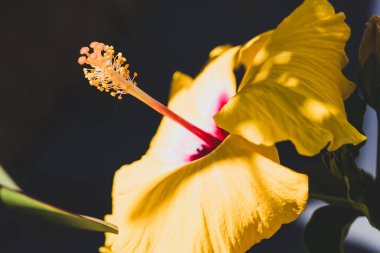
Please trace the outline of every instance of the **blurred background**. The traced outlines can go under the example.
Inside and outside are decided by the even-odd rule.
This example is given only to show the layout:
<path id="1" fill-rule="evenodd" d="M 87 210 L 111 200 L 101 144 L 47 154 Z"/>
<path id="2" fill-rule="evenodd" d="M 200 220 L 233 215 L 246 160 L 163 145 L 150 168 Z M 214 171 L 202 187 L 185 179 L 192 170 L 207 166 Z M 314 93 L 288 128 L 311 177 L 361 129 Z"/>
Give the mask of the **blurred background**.
<path id="1" fill-rule="evenodd" d="M 202 0 L 184 1 L 164 0 L 160 1 L 148 0 L 89 0 L 31 1 L 27 0 L 11 1 L 0 1 L 0 29 L 2 33 L 0 44 L 3 59 L 0 63 L 0 162 L 25 192 L 37 198 L 69 210 L 101 218 L 111 211 L 111 190 L 113 174 L 120 166 L 138 159 L 144 154 L 160 120 L 160 115 L 131 97 L 127 97 L 121 102 L 89 86 L 77 61 L 79 48 L 95 40 L 111 44 L 125 55 L 131 65 L 131 70 L 139 72 L 138 83 L 143 89 L 161 102 L 166 103 L 171 77 L 174 71 L 179 70 L 195 76 L 207 59 L 209 51 L 215 46 L 223 44 L 241 44 L 261 32 L 274 28 L 302 1 L 250 0 Z M 0 252 L 47 252 L 96 252 L 103 241 L 103 234 L 62 227 L 35 218 L 16 213 L 0 206 Z M 336 10 L 346 12 L 348 24 L 352 27 L 352 35 L 347 47 L 350 63 L 346 71 L 351 79 L 357 80 L 357 50 L 366 21 L 374 11 L 378 0 L 333 0 Z M 272 238 L 256 246 L 252 252 L 305 252 L 300 243 L 302 228 L 310 215 L 311 208 L 299 221 L 285 226 Z M 356 234 L 350 233 L 346 252 L 380 252 L 380 246 L 360 237 L 367 238 L 380 235 L 372 231 L 364 222 Z M 373 124 L 368 123 L 367 131 L 373 131 Z M 369 112 L 367 122 L 374 116 Z"/>

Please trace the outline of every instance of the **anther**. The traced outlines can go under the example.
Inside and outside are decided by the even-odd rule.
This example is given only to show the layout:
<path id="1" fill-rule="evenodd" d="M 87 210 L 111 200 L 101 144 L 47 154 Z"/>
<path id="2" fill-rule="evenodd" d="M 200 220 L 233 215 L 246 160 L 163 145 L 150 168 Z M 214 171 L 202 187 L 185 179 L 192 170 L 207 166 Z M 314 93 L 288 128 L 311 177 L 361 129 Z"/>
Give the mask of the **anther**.
<path id="1" fill-rule="evenodd" d="M 78 62 L 80 65 L 84 65 L 86 62 L 87 58 L 84 56 L 82 56 L 78 58 Z"/>
<path id="2" fill-rule="evenodd" d="M 102 43 L 99 43 L 94 47 L 98 50 L 103 51 L 105 47 L 106 46 Z"/>
<path id="3" fill-rule="evenodd" d="M 82 47 L 80 50 L 80 54 L 84 55 L 85 54 L 89 52 L 89 48 L 87 47 Z"/>
<path id="4" fill-rule="evenodd" d="M 95 48 L 99 43 L 95 41 L 93 42 L 91 42 L 90 45 L 91 48 Z"/>
<path id="5" fill-rule="evenodd" d="M 99 56 L 95 53 L 93 53 L 88 57 L 92 60 L 96 60 L 98 57 Z"/>

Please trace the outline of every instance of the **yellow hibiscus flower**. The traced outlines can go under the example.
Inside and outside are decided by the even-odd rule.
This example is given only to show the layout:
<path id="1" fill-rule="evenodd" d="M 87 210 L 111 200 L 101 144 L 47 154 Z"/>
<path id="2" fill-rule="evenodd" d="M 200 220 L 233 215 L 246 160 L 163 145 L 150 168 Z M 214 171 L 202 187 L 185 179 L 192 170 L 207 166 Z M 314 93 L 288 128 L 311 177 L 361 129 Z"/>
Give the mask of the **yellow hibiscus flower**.
<path id="1" fill-rule="evenodd" d="M 210 61 L 200 74 L 194 79 L 178 72 L 174 74 L 168 108 L 153 99 L 137 87 L 130 73 L 123 57 L 120 53 L 114 57 L 114 48 L 95 42 L 89 46 L 95 51 L 90 54 L 87 47 L 81 49 L 80 65 L 86 63 L 92 65 L 93 69 L 85 69 L 85 74 L 91 85 L 118 97 L 128 93 L 138 98 L 165 116 L 145 155 L 139 160 L 118 170 L 115 175 L 113 190 L 113 212 L 105 218 L 119 227 L 119 235 L 107 234 L 105 245 L 100 250 L 104 252 L 244 252 L 263 239 L 271 237 L 282 225 L 295 220 L 305 208 L 308 195 L 308 177 L 280 165 L 275 143 L 282 140 L 291 140 L 302 154 L 314 154 L 330 142 L 330 149 L 345 143 L 358 143 L 363 138 L 346 120 L 342 98 L 347 97 L 352 90 L 352 86 L 340 73 L 345 57 L 343 50 L 349 31 L 341 14 L 336 15 L 331 6 L 325 0 L 307 0 L 281 24 L 275 31 L 266 33 L 241 46 L 217 48 L 210 53 Z M 241 64 L 245 65 L 247 70 L 236 94 L 236 82 L 233 69 Z M 347 127 L 336 134 L 336 127 Z M 287 36 L 295 36 L 293 41 Z"/>
<path id="2" fill-rule="evenodd" d="M 280 165 L 276 148 L 253 144 L 239 136 L 229 135 L 218 127 L 211 117 L 235 94 L 236 84 L 233 71 L 239 47 L 230 48 L 211 61 L 195 80 L 178 72 L 174 74 L 169 104 L 168 108 L 156 107 L 155 103 L 133 84 L 132 78 L 126 77 L 127 83 L 117 84 L 118 73 L 111 74 L 102 72 L 99 67 L 104 63 L 113 69 L 121 55 L 110 65 L 114 50 L 99 43 L 92 43 L 96 55 L 90 53 L 85 61 L 94 65 L 95 70 L 85 70 L 93 85 L 101 89 L 114 90 L 113 97 L 125 93 L 136 94 L 157 110 L 171 111 L 186 116 L 187 120 L 204 129 L 204 134 L 198 134 L 195 126 L 183 127 L 183 119 L 174 118 L 170 113 L 164 118 L 147 152 L 142 159 L 130 165 L 123 166 L 115 175 L 113 190 L 113 213 L 105 218 L 119 227 L 119 235 L 107 234 L 105 247 L 101 248 L 101 252 L 223 252 L 230 251 L 243 252 L 262 239 L 271 237 L 282 224 L 294 221 L 304 209 L 307 201 L 308 189 L 307 177 Z M 89 48 L 84 48 L 80 51 L 88 53 Z M 117 81 L 106 84 L 111 78 Z M 103 49 L 107 50 L 103 55 L 99 54 Z M 128 73 L 127 69 L 119 71 Z M 125 85 L 132 85 L 126 89 Z"/>

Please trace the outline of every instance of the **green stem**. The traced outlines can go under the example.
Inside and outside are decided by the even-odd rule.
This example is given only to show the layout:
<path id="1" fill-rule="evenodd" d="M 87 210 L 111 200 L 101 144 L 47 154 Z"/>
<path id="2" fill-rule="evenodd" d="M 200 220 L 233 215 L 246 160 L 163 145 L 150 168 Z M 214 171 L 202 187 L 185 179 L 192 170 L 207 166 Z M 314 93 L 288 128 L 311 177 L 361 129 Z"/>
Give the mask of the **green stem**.
<path id="1" fill-rule="evenodd" d="M 309 197 L 314 199 L 323 201 L 330 204 L 339 206 L 344 207 L 352 208 L 352 206 L 348 200 L 349 199 L 345 199 L 345 198 L 328 195 L 317 193 L 309 192 Z"/>
<path id="2" fill-rule="evenodd" d="M 380 150 L 380 113 L 378 110 L 377 113 L 377 146 L 377 156 L 376 178 L 376 184 L 380 186 L 380 154 L 379 156 Z"/>

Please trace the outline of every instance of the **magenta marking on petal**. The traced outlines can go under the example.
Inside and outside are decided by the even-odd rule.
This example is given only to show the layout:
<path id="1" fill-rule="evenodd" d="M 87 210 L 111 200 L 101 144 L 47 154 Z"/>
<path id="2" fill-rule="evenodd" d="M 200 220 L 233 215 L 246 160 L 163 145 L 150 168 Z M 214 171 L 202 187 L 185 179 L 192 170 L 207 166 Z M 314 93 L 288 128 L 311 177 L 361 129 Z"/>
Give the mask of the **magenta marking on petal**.
<path id="1" fill-rule="evenodd" d="M 205 156 L 214 150 L 217 147 L 212 147 L 202 144 L 201 147 L 197 148 L 196 152 L 188 157 L 187 161 L 189 162 L 192 161 L 196 160 Z"/>
<path id="2" fill-rule="evenodd" d="M 229 100 L 230 98 L 229 94 L 225 93 L 222 93 L 219 98 L 217 102 L 217 105 L 215 113 L 218 113 Z"/>
<path id="3" fill-rule="evenodd" d="M 216 109 L 215 114 L 219 112 L 228 101 L 229 101 L 230 97 L 228 94 L 224 93 L 222 93 L 219 98 L 218 100 Z M 214 121 L 215 129 L 213 133 L 213 134 L 217 137 L 224 140 L 227 136 L 229 133 L 226 131 L 218 127 Z"/>
<path id="4" fill-rule="evenodd" d="M 196 160 L 205 156 L 214 150 L 217 146 L 210 146 L 205 144 L 201 144 L 196 150 L 193 154 L 189 155 L 187 159 L 186 159 L 188 162 Z M 227 93 L 222 93 L 219 97 L 215 110 L 215 114 L 219 112 L 228 101 L 229 101 L 230 97 Z M 213 135 L 220 139 L 224 140 L 228 135 L 229 133 L 226 131 L 220 128 L 216 125 L 214 121 L 213 120 L 214 128 Z"/>

